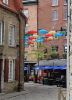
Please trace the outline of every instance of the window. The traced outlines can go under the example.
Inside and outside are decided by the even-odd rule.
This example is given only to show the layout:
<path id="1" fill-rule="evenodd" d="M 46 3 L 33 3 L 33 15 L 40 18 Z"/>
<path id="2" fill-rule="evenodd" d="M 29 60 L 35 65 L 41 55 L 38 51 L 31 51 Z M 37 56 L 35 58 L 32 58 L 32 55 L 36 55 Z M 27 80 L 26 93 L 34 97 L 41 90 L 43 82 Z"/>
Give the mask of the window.
<path id="1" fill-rule="evenodd" d="M 4 22 L 2 20 L 0 23 L 0 45 L 4 44 L 3 43 L 3 39 L 4 29 Z"/>
<path id="2" fill-rule="evenodd" d="M 58 4 L 58 0 L 52 0 L 52 6 L 57 6 Z"/>
<path id="3" fill-rule="evenodd" d="M 8 4 L 8 0 L 3 0 L 3 4 L 4 2 L 7 6 Z"/>
<path id="4" fill-rule="evenodd" d="M 9 30 L 9 46 L 15 46 L 15 25 L 10 25 Z"/>
<path id="5" fill-rule="evenodd" d="M 52 14 L 52 18 L 53 22 L 54 20 L 58 20 L 58 11 L 56 10 L 54 10 Z"/>
<path id="6" fill-rule="evenodd" d="M 15 79 L 15 59 L 11 59 L 13 60 L 9 60 L 9 79 L 7 80 L 12 81 Z"/>
<path id="7" fill-rule="evenodd" d="M 68 1 L 69 0 L 64 0 L 64 5 L 67 5 Z"/>
<path id="8" fill-rule="evenodd" d="M 28 9 L 27 9 L 23 11 L 24 14 L 28 19 L 29 13 Z"/>
<path id="9" fill-rule="evenodd" d="M 65 6 L 64 11 L 64 19 L 67 20 L 67 8 Z"/>

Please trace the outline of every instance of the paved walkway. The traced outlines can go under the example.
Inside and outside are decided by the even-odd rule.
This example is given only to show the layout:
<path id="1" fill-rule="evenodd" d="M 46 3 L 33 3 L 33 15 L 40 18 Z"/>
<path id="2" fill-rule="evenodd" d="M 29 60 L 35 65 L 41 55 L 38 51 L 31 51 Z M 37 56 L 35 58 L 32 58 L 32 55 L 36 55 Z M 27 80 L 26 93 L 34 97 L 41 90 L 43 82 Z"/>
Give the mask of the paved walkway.
<path id="1" fill-rule="evenodd" d="M 8 94 L 4 95 L 6 94 L 2 94 L 0 97 L 0 100 L 58 100 L 58 87 L 54 86 L 51 86 L 39 84 L 35 84 L 31 82 L 29 83 L 25 83 L 24 86 L 25 84 L 25 89 L 24 87 L 25 91 L 19 92 Z"/>

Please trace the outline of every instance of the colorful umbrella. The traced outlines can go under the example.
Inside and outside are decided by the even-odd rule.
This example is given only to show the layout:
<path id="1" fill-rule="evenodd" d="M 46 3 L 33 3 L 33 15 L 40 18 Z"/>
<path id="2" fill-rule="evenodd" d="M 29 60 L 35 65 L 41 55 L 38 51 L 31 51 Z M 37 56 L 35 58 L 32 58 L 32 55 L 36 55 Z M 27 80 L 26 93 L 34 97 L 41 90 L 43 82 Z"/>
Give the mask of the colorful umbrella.
<path id="1" fill-rule="evenodd" d="M 31 30 L 32 31 L 28 31 L 27 34 L 37 34 L 37 31 Z"/>
<path id="2" fill-rule="evenodd" d="M 55 37 L 60 37 L 65 35 L 60 32 L 57 32 L 55 35 Z"/>
<path id="3" fill-rule="evenodd" d="M 38 33 L 43 35 L 48 33 L 48 31 L 44 29 L 40 29 L 38 32 Z"/>
<path id="4" fill-rule="evenodd" d="M 31 36 L 30 35 L 29 40 L 35 40 L 37 38 L 33 36 Z"/>
<path id="5" fill-rule="evenodd" d="M 49 34 L 53 34 L 53 35 L 57 32 L 53 31 L 49 31 L 48 35 Z"/>
<path id="6" fill-rule="evenodd" d="M 34 44 L 34 42 L 30 41 L 29 40 L 28 44 Z"/>
<path id="7" fill-rule="evenodd" d="M 46 41 L 50 41 L 54 39 L 53 38 L 52 36 L 48 38 L 47 37 Z"/>
<path id="8" fill-rule="evenodd" d="M 32 34 L 26 34 L 23 36 L 28 36 L 26 37 L 31 36 L 32 36 Z"/>
<path id="9" fill-rule="evenodd" d="M 33 34 L 33 35 L 36 39 L 38 36 L 37 34 Z"/>
<path id="10" fill-rule="evenodd" d="M 38 37 L 36 40 L 36 42 L 44 42 L 44 37 Z"/>
<path id="11" fill-rule="evenodd" d="M 52 37 L 54 35 L 52 34 L 48 33 L 50 34 L 45 34 L 45 37 Z"/>
<path id="12" fill-rule="evenodd" d="M 68 34 L 67 33 L 66 31 L 61 31 L 61 32 L 64 36 Z"/>

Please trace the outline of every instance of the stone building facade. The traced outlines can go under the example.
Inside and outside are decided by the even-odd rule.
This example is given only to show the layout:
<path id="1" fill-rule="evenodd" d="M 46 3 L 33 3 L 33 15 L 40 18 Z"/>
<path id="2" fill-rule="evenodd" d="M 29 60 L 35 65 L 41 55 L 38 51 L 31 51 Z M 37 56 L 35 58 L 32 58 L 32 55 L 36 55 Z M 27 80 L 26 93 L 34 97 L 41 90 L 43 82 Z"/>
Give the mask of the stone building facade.
<path id="1" fill-rule="evenodd" d="M 17 3 L 17 0 L 13 1 L 14 0 L 10 0 L 4 1 L 5 0 L 0 0 L 0 88 L 1 88 L 0 90 L 3 91 L 8 92 L 12 91 L 16 89 L 19 81 L 19 77 L 20 79 L 20 81 L 23 85 L 24 81 L 24 77 L 23 79 L 24 75 L 23 74 L 24 61 L 23 57 L 24 59 L 24 46 L 23 39 L 25 27 L 26 21 L 26 17 L 21 13 L 22 9 L 22 4 L 21 0 Z M 20 66 L 19 64 L 20 62 Z"/>

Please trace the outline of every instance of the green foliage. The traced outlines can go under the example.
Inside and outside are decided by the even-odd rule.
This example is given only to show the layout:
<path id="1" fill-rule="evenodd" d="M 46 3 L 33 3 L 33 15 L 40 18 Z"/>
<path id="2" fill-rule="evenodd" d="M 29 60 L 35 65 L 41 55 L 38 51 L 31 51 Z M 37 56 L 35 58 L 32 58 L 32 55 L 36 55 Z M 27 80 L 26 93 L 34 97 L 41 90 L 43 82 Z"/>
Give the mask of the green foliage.
<path id="1" fill-rule="evenodd" d="M 44 57 L 44 52 L 42 51 L 36 51 L 36 54 L 35 52 L 37 59 L 43 59 Z"/>
<path id="2" fill-rule="evenodd" d="M 59 54 L 56 52 L 51 52 L 50 56 L 52 56 L 50 57 L 54 59 L 59 58 Z"/>

